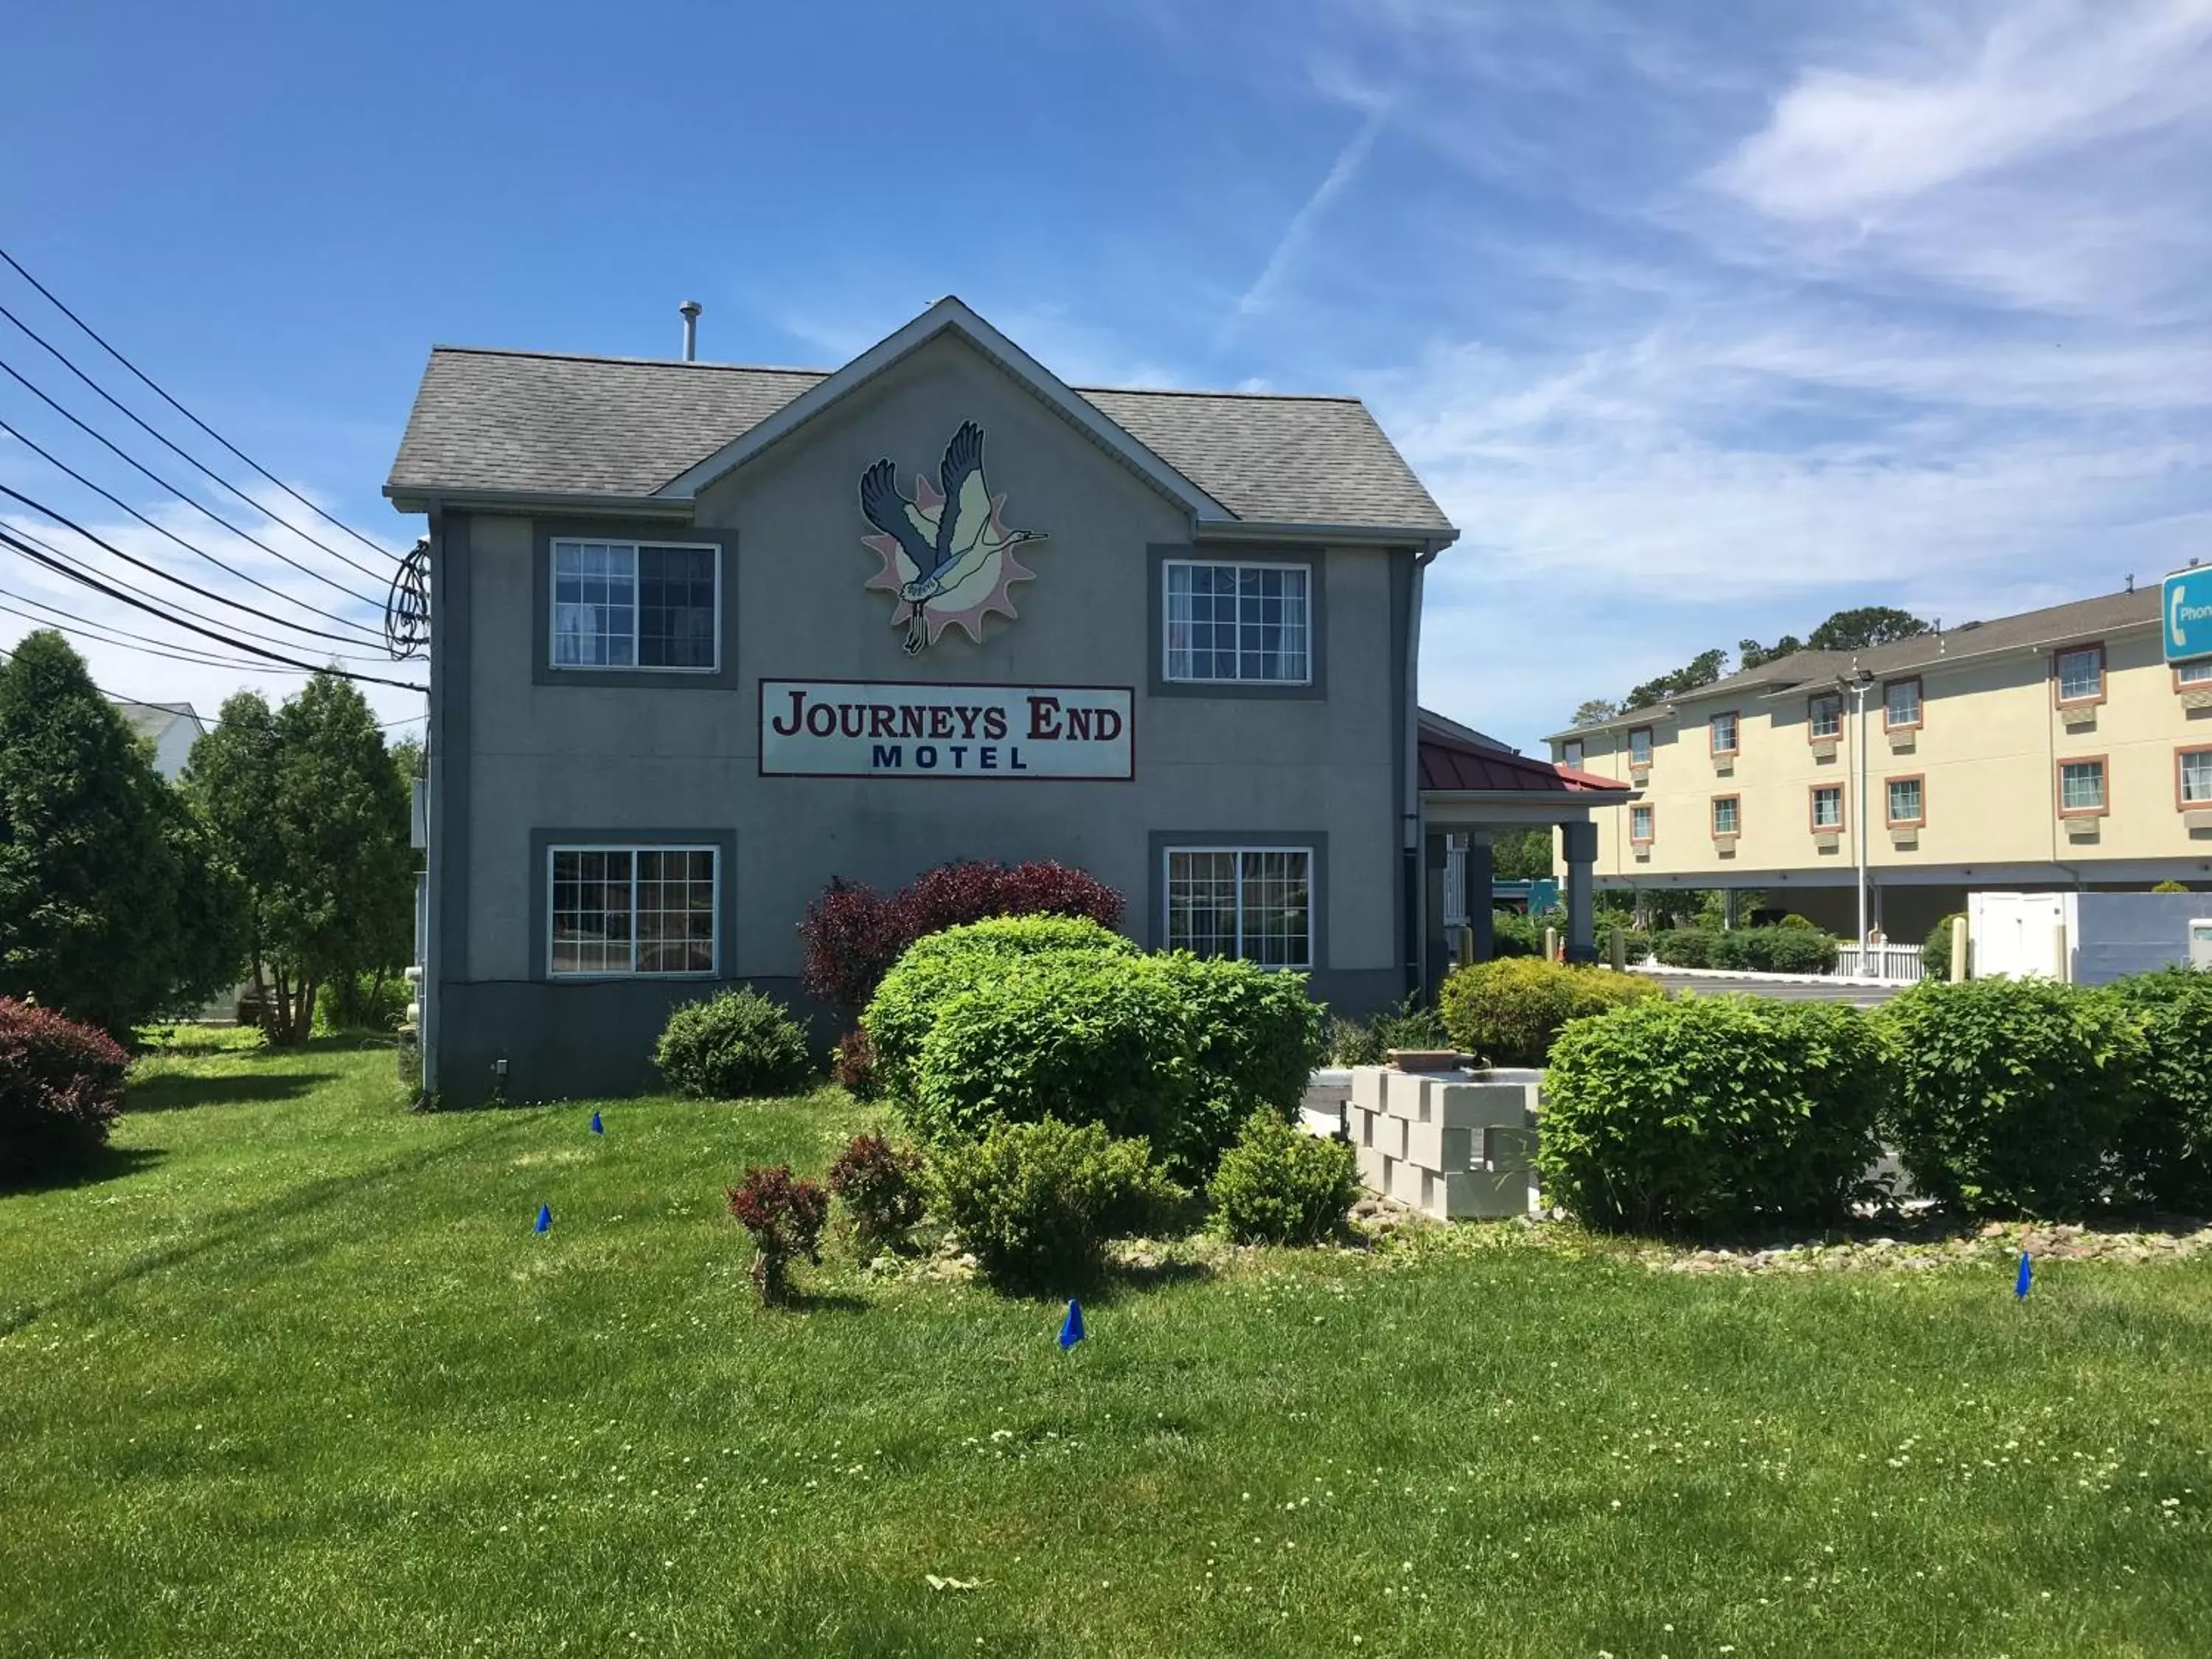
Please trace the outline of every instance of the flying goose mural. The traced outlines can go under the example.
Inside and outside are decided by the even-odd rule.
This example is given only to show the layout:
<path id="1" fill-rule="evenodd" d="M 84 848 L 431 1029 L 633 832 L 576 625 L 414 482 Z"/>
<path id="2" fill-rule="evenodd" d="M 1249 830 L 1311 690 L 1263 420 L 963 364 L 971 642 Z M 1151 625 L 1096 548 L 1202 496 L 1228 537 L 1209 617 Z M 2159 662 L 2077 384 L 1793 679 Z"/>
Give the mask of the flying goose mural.
<path id="1" fill-rule="evenodd" d="M 864 544 L 884 557 L 884 569 L 864 586 L 897 596 L 891 623 L 907 626 L 904 652 L 912 656 L 935 641 L 948 626 L 957 625 L 980 645 L 983 617 L 994 610 L 1012 620 L 1018 616 L 1007 591 L 1013 582 L 1033 579 L 1035 574 L 1013 556 L 1016 546 L 1045 538 L 1043 532 L 1008 529 L 1000 517 L 1006 496 L 991 495 L 984 473 L 985 433 L 977 422 L 963 422 L 945 447 L 936 483 L 917 471 L 911 498 L 899 489 L 894 461 L 880 458 L 862 474 L 859 489 L 860 512 L 878 532 L 863 538 Z"/>

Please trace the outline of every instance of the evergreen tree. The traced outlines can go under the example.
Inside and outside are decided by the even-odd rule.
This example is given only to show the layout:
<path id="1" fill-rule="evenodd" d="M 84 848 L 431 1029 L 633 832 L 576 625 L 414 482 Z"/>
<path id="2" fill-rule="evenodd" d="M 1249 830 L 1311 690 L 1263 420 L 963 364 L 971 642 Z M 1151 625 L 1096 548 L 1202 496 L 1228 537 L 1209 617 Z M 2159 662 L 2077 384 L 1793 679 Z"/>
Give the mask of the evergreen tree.
<path id="1" fill-rule="evenodd" d="M 26 996 L 123 1036 L 139 1020 L 197 1000 L 235 969 L 227 955 L 237 935 L 222 912 L 230 895 L 208 863 L 205 842 L 112 704 L 94 685 L 81 659 L 58 633 L 41 631 L 26 637 L 0 672 L 0 995 Z"/>

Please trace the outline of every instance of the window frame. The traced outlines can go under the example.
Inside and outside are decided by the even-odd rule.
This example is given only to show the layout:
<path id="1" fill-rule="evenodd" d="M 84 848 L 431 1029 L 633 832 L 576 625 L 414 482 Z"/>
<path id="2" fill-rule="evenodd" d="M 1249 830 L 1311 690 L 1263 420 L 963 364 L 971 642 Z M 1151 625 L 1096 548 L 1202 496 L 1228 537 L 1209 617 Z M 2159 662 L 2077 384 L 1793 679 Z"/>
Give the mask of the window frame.
<path id="1" fill-rule="evenodd" d="M 1741 754 L 1741 712 L 1737 709 L 1717 710 L 1708 716 L 1709 753 L 1713 758 L 1736 757 Z M 1718 745 L 1716 722 L 1723 719 L 1729 720 L 1732 741 L 1729 747 L 1723 748 Z"/>
<path id="2" fill-rule="evenodd" d="M 1261 558 L 1207 556 L 1196 548 L 1154 549 L 1155 640 L 1153 677 L 1155 691 L 1240 696 L 1322 696 L 1322 565 L 1320 560 L 1279 556 Z M 1305 580 L 1305 673 L 1297 679 L 1217 678 L 1172 673 L 1168 590 L 1170 570 L 1180 567 L 1296 572 Z M 1231 653 L 1242 659 L 1241 646 Z"/>
<path id="3" fill-rule="evenodd" d="M 1632 802 L 1628 804 L 1628 840 L 1632 847 L 1651 847 L 1656 840 L 1656 805 L 1648 802 Z M 1644 817 L 1645 832 L 1639 836 L 1636 832 L 1637 816 L 1639 812 Z"/>
<path id="4" fill-rule="evenodd" d="M 1647 770 L 1650 769 L 1656 742 L 1655 727 L 1649 724 L 1630 728 L 1626 734 L 1625 740 L 1628 767 L 1632 770 Z M 1636 757 L 1636 739 L 1640 734 L 1644 741 L 1644 758 L 1639 761 Z"/>
<path id="5" fill-rule="evenodd" d="M 1559 765 L 1574 770 L 1583 770 L 1584 764 L 1585 744 L 1582 738 L 1562 740 Z"/>
<path id="6" fill-rule="evenodd" d="M 1841 692 L 1832 690 L 1808 693 L 1807 702 L 1807 729 L 1808 744 L 1814 745 L 1840 743 L 1843 734 L 1844 714 L 1844 699 Z M 1817 708 L 1824 702 L 1833 704 L 1835 711 L 1835 730 L 1826 732 L 1818 731 Z"/>
<path id="7" fill-rule="evenodd" d="M 2104 641 L 2094 641 L 2055 648 L 2051 653 L 2050 672 L 2054 708 L 2060 709 L 2087 708 L 2105 704 L 2109 694 L 2109 657 Z M 2097 689 L 2093 695 L 2069 697 L 2063 694 L 2063 663 L 2070 656 L 2094 654 L 2097 662 Z"/>
<path id="8" fill-rule="evenodd" d="M 2172 665 L 2172 689 L 2178 693 L 2198 690 L 2212 690 L 2212 656 Z M 2183 678 L 2185 670 L 2202 669 L 2205 677 L 2197 680 L 2186 680 Z"/>
<path id="9" fill-rule="evenodd" d="M 1885 824 L 1889 830 L 1925 828 L 1927 810 L 1925 772 L 1887 775 L 1883 779 Z M 1918 786 L 1920 811 L 1918 816 L 1911 819 L 1900 818 L 1893 814 L 1890 793 L 1891 786 L 1911 781 Z"/>
<path id="10" fill-rule="evenodd" d="M 1742 819 L 1741 796 L 1739 793 L 1716 793 L 1710 798 L 1709 824 L 1711 837 L 1715 842 L 1739 840 L 1742 833 Z M 1734 805 L 1734 828 L 1723 831 L 1718 825 L 1719 808 L 1724 801 Z"/>
<path id="11" fill-rule="evenodd" d="M 548 982 L 628 981 L 644 980 L 705 981 L 721 978 L 727 878 L 726 842 L 681 837 L 669 841 L 638 839 L 619 841 L 548 836 L 543 842 L 541 891 L 544 906 L 541 962 L 543 976 Z M 636 929 L 637 856 L 641 854 L 708 854 L 712 860 L 710 918 L 710 964 L 707 969 L 648 969 L 635 967 L 638 942 Z M 630 857 L 630 969 L 563 969 L 556 965 L 556 866 L 561 854 L 625 854 Z"/>
<path id="12" fill-rule="evenodd" d="M 2185 744 L 2175 747 L 2175 797 L 2177 810 L 2182 811 L 2212 811 L 2212 794 L 2194 801 L 2186 798 L 2184 785 L 2186 759 L 2190 757 L 2198 755 L 2212 755 L 2212 744 Z"/>
<path id="13" fill-rule="evenodd" d="M 682 677 L 712 677 L 722 672 L 724 589 L 723 549 L 720 544 L 614 534 L 601 536 L 557 533 L 548 535 L 545 555 L 548 595 L 544 645 L 546 666 L 556 673 L 597 676 L 607 673 Z M 641 580 L 634 562 L 630 663 L 608 664 L 561 662 L 557 657 L 560 613 L 556 564 L 560 549 L 590 545 L 628 549 L 637 562 L 647 549 L 710 553 L 712 556 L 714 605 L 710 633 L 714 659 L 707 665 L 648 665 L 638 660 L 641 641 Z"/>
<path id="14" fill-rule="evenodd" d="M 1843 834 L 1848 826 L 1849 804 L 1847 793 L 1840 782 L 1814 782 L 1808 785 L 1808 827 L 1813 834 Z M 1829 824 L 1822 824 L 1818 818 L 1819 797 L 1825 792 L 1832 792 L 1836 796 L 1838 810 L 1836 822 Z"/>
<path id="15" fill-rule="evenodd" d="M 1290 838 L 1272 842 L 1224 837 L 1200 840 L 1156 834 L 1154 868 L 1158 886 L 1154 917 L 1159 949 L 1189 948 L 1175 945 L 1171 937 L 1172 860 L 1177 854 L 1229 854 L 1237 859 L 1236 878 L 1237 950 L 1222 959 L 1248 961 L 1267 971 L 1311 973 L 1323 959 L 1319 920 L 1322 906 L 1320 883 L 1325 857 L 1317 838 Z M 1303 963 L 1261 963 L 1244 955 L 1245 912 L 1243 859 L 1246 855 L 1295 854 L 1306 856 L 1306 958 Z"/>
<path id="16" fill-rule="evenodd" d="M 1925 719 L 1925 693 L 1923 676 L 1911 675 L 1885 680 L 1882 684 L 1883 729 L 1886 733 L 1904 731 L 1917 731 L 1923 728 Z M 1891 689 L 1908 684 L 1913 687 L 1916 717 L 1909 721 L 1892 720 L 1889 700 Z"/>
<path id="17" fill-rule="evenodd" d="M 528 678 L 535 685 L 692 692 L 734 690 L 740 686 L 738 619 L 743 601 L 738 532 L 732 529 L 674 520 L 613 515 L 604 519 L 574 515 L 533 520 L 531 524 L 531 610 Z M 553 544 L 556 541 L 708 548 L 716 550 L 716 665 L 714 671 L 554 664 Z M 451 645 L 462 646 L 469 637 L 466 581 L 454 580 Z M 460 530 L 471 515 L 451 514 L 448 537 L 471 559 L 484 550 L 485 536 Z M 466 678 L 465 657 L 456 672 L 458 683 Z"/>
<path id="18" fill-rule="evenodd" d="M 2058 757 L 2054 762 L 2054 797 L 2057 817 L 2063 819 L 2100 817 L 2110 815 L 2112 802 L 2112 781 L 2108 754 Z M 2066 767 L 2090 765 L 2099 768 L 2100 783 L 2100 805 L 2094 807 L 2069 807 L 2065 805 L 2063 790 Z"/>

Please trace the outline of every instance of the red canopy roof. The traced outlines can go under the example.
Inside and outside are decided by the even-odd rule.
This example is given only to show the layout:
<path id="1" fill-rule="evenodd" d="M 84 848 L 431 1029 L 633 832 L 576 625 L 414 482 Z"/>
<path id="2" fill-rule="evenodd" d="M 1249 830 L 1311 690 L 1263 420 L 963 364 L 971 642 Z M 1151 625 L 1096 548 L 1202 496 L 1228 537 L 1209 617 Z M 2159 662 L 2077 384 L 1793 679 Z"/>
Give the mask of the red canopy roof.
<path id="1" fill-rule="evenodd" d="M 1431 792 L 1505 792 L 1533 793 L 1629 792 L 1630 786 L 1617 781 L 1522 755 L 1498 744 L 1478 741 L 1445 726 L 1423 710 L 1418 748 L 1420 788 Z"/>

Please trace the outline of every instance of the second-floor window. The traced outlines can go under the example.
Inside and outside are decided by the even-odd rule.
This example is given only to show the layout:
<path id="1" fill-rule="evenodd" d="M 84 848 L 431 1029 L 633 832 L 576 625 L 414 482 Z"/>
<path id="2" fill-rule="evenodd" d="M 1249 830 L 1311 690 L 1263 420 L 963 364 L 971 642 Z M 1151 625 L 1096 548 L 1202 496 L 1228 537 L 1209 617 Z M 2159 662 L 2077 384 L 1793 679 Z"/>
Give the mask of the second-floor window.
<path id="1" fill-rule="evenodd" d="M 2197 748 L 2179 751 L 2178 755 L 2177 796 L 2179 804 L 2184 807 L 2212 806 L 2212 748 Z"/>
<path id="2" fill-rule="evenodd" d="M 1738 716 L 1734 711 L 1713 714 L 1709 723 L 1710 750 L 1714 756 L 1733 756 L 1737 752 L 1739 745 Z"/>
<path id="3" fill-rule="evenodd" d="M 2174 670 L 2174 682 L 2177 688 L 2212 686 L 2212 658 L 2177 665 Z"/>
<path id="4" fill-rule="evenodd" d="M 1584 744 L 1580 740 L 1569 740 L 1562 744 L 1561 754 L 1561 764 L 1570 769 L 1579 769 L 1583 766 L 1584 756 Z"/>
<path id="5" fill-rule="evenodd" d="M 719 549 L 701 546 L 556 540 L 552 543 L 551 663 L 556 667 L 712 672 L 719 666 Z"/>
<path id="6" fill-rule="evenodd" d="M 1311 682 L 1310 568 L 1307 566 L 1170 561 L 1164 566 L 1164 677 L 1172 681 L 1305 684 Z"/>
<path id="7" fill-rule="evenodd" d="M 2104 694 L 2105 653 L 2102 646 L 2091 646 L 2058 652 L 2055 664 L 2057 702 L 2063 705 L 2092 702 L 2100 700 Z"/>
<path id="8" fill-rule="evenodd" d="M 1740 834 L 1741 823 L 1740 797 L 1731 795 L 1715 797 L 1711 803 L 1712 833 L 1715 837 L 1732 837 Z"/>
<path id="9" fill-rule="evenodd" d="M 1640 727 L 1631 730 L 1627 735 L 1629 763 L 1632 768 L 1646 769 L 1651 764 L 1653 734 L 1650 727 Z"/>
<path id="10" fill-rule="evenodd" d="M 1841 785 L 1820 785 L 1813 787 L 1811 793 L 1811 827 L 1816 831 L 1832 831 L 1840 830 L 1843 824 L 1844 795 Z"/>
<path id="11" fill-rule="evenodd" d="M 1916 828 L 1925 823 L 1923 780 L 1918 776 L 1890 779 L 1887 782 L 1887 823 L 1893 828 Z"/>
<path id="12" fill-rule="evenodd" d="M 2059 809 L 2061 816 L 2075 816 L 2101 813 L 2106 810 L 2106 785 L 2105 761 L 2100 757 L 2061 762 L 2059 765 Z"/>
<path id="13" fill-rule="evenodd" d="M 1824 693 L 1813 696 L 1808 702 L 1808 735 L 1814 741 L 1831 740 L 1839 737 L 1841 729 L 1842 698 L 1838 693 Z"/>
<path id="14" fill-rule="evenodd" d="M 1922 684 L 1917 678 L 1888 682 L 1884 688 L 1884 726 L 1888 730 L 1915 727 L 1922 724 Z"/>
<path id="15" fill-rule="evenodd" d="M 1649 846 L 1654 839 L 1654 809 L 1650 804 L 1635 804 L 1630 807 L 1630 838 L 1632 844 Z"/>

